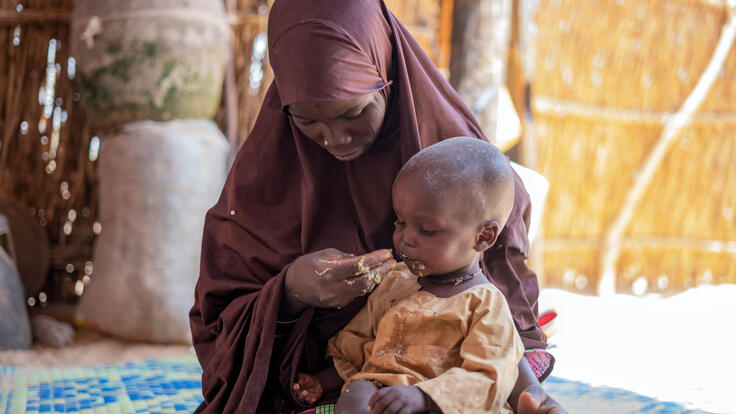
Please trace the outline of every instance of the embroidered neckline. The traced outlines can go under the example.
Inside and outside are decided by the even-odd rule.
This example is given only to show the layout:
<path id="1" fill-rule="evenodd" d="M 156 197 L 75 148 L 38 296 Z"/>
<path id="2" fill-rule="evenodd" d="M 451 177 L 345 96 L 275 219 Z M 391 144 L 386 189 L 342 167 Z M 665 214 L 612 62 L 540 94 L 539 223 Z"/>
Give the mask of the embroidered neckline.
<path id="1" fill-rule="evenodd" d="M 453 285 L 457 286 L 462 283 L 472 279 L 476 276 L 482 273 L 482 269 L 480 269 L 474 273 L 470 274 L 466 274 L 450 278 L 446 278 L 438 277 L 433 275 L 425 276 L 424 278 L 434 284 Z"/>

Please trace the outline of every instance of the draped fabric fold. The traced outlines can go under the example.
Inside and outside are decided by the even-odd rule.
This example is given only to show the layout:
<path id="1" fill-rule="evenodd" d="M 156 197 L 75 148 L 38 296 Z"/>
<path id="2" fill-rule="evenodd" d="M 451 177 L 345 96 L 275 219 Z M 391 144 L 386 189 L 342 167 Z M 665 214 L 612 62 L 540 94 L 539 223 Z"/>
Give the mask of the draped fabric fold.
<path id="1" fill-rule="evenodd" d="M 190 321 L 195 349 L 203 369 L 203 402 L 197 413 L 266 412 L 292 402 L 289 393 L 295 371 L 316 372 L 330 362 L 324 357 L 328 339 L 344 326 L 366 301 L 363 296 L 342 309 L 309 308 L 277 336 L 277 318 L 284 291 L 285 268 L 300 255 L 331 247 L 356 255 L 391 246 L 394 216 L 391 205 L 391 183 L 403 163 L 417 151 L 440 140 L 461 135 L 485 138 L 471 114 L 411 36 L 379 0 L 275 0 L 269 19 L 269 53 L 276 81 L 270 86 L 252 131 L 238 153 L 218 202 L 207 214 L 203 237 L 201 266 Z M 283 110 L 290 103 L 346 98 L 379 90 L 388 101 L 385 121 L 373 146 L 357 160 L 342 163 L 302 134 Z M 538 326 L 529 326 L 528 316 L 536 313 L 536 280 L 528 269 L 523 272 L 516 270 L 494 282 L 502 292 L 524 290 L 525 301 L 516 304 L 507 296 L 517 325 L 516 306 L 524 316 L 522 338 L 532 338 L 535 344 L 544 343 L 544 336 Z M 516 206 L 500 239 L 517 265 L 506 270 L 522 266 L 527 250 L 528 196 L 518 180 Z M 535 280 L 533 286 L 518 279 L 520 273 Z"/>

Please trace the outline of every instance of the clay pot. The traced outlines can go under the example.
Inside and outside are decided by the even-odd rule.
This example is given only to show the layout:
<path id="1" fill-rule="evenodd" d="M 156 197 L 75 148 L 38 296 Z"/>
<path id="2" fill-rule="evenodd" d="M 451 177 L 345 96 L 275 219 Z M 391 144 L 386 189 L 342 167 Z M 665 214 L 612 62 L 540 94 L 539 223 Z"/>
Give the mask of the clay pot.
<path id="1" fill-rule="evenodd" d="M 231 33 L 222 2 L 209 0 L 76 0 L 71 27 L 72 54 L 76 59 L 76 79 L 93 127 L 104 129 L 116 127 L 128 122 L 147 119 L 160 121 L 191 118 L 212 118 L 219 104 L 224 68 L 228 57 Z"/>

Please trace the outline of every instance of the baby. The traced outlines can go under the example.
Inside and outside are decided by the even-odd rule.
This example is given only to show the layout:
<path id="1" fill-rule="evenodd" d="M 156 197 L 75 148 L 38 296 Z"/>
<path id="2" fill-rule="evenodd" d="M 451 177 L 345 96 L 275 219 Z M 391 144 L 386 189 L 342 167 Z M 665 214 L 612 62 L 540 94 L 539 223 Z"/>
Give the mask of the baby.
<path id="1" fill-rule="evenodd" d="M 334 368 L 314 375 L 299 373 L 294 388 L 295 397 L 304 404 L 313 404 L 326 392 L 337 389 L 345 380 L 336 408 L 336 413 L 405 413 L 424 412 L 463 413 L 512 413 L 507 401 L 515 383 L 523 348 L 504 297 L 486 278 L 480 265 L 480 254 L 494 245 L 510 214 L 514 200 L 514 183 L 513 172 L 504 154 L 490 144 L 478 139 L 459 137 L 445 140 L 423 150 L 412 157 L 397 175 L 392 189 L 393 205 L 396 215 L 393 243 L 397 254 L 403 261 L 371 294 L 365 306 L 343 330 L 330 340 L 327 353 L 334 360 Z"/>

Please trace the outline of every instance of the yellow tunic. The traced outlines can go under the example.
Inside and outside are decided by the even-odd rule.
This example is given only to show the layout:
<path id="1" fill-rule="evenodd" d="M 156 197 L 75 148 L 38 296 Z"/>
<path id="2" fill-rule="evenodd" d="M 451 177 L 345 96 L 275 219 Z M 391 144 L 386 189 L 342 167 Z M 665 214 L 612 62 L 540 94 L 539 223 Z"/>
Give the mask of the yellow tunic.
<path id="1" fill-rule="evenodd" d="M 504 296 L 491 284 L 476 285 L 450 298 L 441 298 L 422 290 L 417 278 L 404 266 L 386 277 L 370 296 L 365 306 L 346 327 L 330 340 L 327 354 L 333 357 L 336 369 L 347 384 L 355 379 L 373 380 L 388 386 L 397 385 L 415 385 L 427 393 L 445 414 L 458 413 L 513 413 L 506 401 L 515 383 L 518 373 L 518 364 L 523 355 L 523 347 Z"/>

